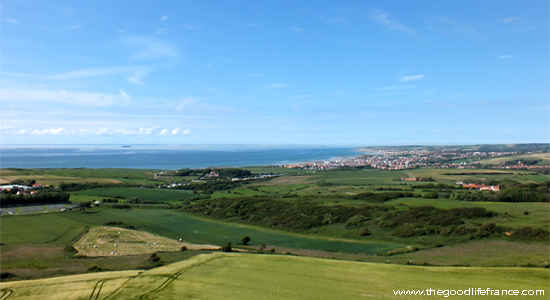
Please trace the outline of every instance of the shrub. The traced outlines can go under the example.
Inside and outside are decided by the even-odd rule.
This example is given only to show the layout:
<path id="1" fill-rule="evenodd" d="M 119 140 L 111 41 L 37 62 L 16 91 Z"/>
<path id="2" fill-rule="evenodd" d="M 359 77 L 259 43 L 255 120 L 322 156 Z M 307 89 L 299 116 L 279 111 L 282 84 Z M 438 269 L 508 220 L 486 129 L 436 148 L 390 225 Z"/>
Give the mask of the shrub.
<path id="1" fill-rule="evenodd" d="M 248 236 L 244 236 L 246 237 L 243 237 L 241 241 L 243 245 L 247 245 L 251 240 L 252 239 Z"/>
<path id="2" fill-rule="evenodd" d="M 228 242 L 227 244 L 222 247 L 222 251 L 225 252 L 232 252 L 232 247 L 231 242 Z"/>
<path id="3" fill-rule="evenodd" d="M 361 235 L 359 236 L 367 236 L 371 235 L 371 232 L 367 229 L 369 228 L 364 227 L 366 228 L 363 228 L 361 229 L 359 234 Z"/>
<path id="4" fill-rule="evenodd" d="M 100 267 L 96 265 L 93 266 L 88 268 L 87 271 L 90 272 L 101 272 L 105 270 Z"/>
<path id="5" fill-rule="evenodd" d="M 16 275 L 12 273 L 8 272 L 1 272 L 0 275 L 0 280 L 3 280 L 12 278 L 16 277 Z"/>
<path id="6" fill-rule="evenodd" d="M 149 261 L 153 263 L 157 263 L 160 262 L 161 259 L 160 258 L 157 254 L 158 253 L 154 253 L 149 257 Z"/>
<path id="7" fill-rule="evenodd" d="M 183 252 L 188 250 L 189 249 L 185 246 L 183 246 L 180 248 L 180 252 L 181 250 Z"/>

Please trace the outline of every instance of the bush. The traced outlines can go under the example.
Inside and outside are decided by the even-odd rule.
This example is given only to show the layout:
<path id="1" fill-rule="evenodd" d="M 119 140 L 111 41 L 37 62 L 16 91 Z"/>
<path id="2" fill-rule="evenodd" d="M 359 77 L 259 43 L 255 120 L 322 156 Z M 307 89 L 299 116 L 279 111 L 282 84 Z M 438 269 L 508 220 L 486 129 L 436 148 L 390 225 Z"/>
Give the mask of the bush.
<path id="1" fill-rule="evenodd" d="M 189 249 L 185 246 L 183 246 L 180 248 L 180 252 L 181 250 L 183 252 L 188 250 Z"/>
<path id="2" fill-rule="evenodd" d="M 524 240 L 533 240 L 546 241 L 550 240 L 550 232 L 543 229 L 537 228 L 528 227 L 524 227 L 519 229 L 512 232 L 511 237 L 511 238 L 515 239 Z"/>
<path id="3" fill-rule="evenodd" d="M 63 203 L 70 203 L 70 194 L 63 192 L 55 192 L 41 191 L 33 195 L 28 194 L 22 195 L 18 195 L 10 193 L 2 192 L 0 194 L 0 207 L 32 205 L 58 204 Z"/>
<path id="4" fill-rule="evenodd" d="M 228 242 L 227 244 L 222 247 L 222 251 L 225 252 L 232 252 L 232 247 L 231 242 Z"/>
<path id="5" fill-rule="evenodd" d="M 363 228 L 361 229 L 359 234 L 361 235 L 359 236 L 367 236 L 371 235 L 371 232 L 367 229 L 369 228 L 364 227 L 366 228 Z"/>
<path id="6" fill-rule="evenodd" d="M 247 245 L 251 240 L 252 239 L 248 236 L 244 236 L 246 237 L 243 237 L 241 241 L 243 245 Z"/>
<path id="7" fill-rule="evenodd" d="M 88 268 L 87 271 L 90 272 L 101 272 L 105 270 L 100 267 L 96 265 L 93 266 Z"/>
<path id="8" fill-rule="evenodd" d="M 12 273 L 8 272 L 0 272 L 0 280 L 3 280 L 12 278 L 16 277 L 16 275 Z"/>
<path id="9" fill-rule="evenodd" d="M 154 253 L 149 257 L 149 261 L 153 263 L 159 263 L 161 259 L 157 254 L 158 253 Z"/>

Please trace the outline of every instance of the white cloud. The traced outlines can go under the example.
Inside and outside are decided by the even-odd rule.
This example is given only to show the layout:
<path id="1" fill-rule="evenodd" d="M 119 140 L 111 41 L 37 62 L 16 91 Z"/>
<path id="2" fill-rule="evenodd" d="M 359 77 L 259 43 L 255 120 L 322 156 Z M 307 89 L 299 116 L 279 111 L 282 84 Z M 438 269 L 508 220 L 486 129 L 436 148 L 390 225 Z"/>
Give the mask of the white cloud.
<path id="1" fill-rule="evenodd" d="M 425 77 L 424 76 L 423 74 L 416 74 L 414 75 L 408 75 L 401 77 L 400 81 L 402 82 L 406 82 L 413 81 L 421 80 Z"/>
<path id="2" fill-rule="evenodd" d="M 161 40 L 148 37 L 140 36 L 131 36 L 123 39 L 123 43 L 130 47 L 134 49 L 134 51 L 131 55 L 131 58 L 137 60 L 150 60 L 164 58 L 173 58 L 179 56 L 179 52 L 177 48 L 169 42 Z"/>
<path id="3" fill-rule="evenodd" d="M 183 135 L 187 135 L 191 134 L 191 130 L 189 129 L 184 129 L 183 131 Z"/>
<path id="4" fill-rule="evenodd" d="M 387 12 L 380 10 L 374 10 L 369 14 L 369 18 L 373 21 L 388 28 L 388 29 L 405 32 L 411 34 L 415 33 L 414 29 L 401 23 L 395 19 L 390 16 Z"/>
<path id="5" fill-rule="evenodd" d="M 284 88 L 288 87 L 288 85 L 284 83 L 273 83 L 268 85 L 269 88 Z"/>
<path id="6" fill-rule="evenodd" d="M 46 129 L 35 129 L 31 131 L 30 132 L 31 135 L 58 135 L 64 132 L 66 130 L 63 128 L 48 128 Z"/>
<path id="7" fill-rule="evenodd" d="M 510 59 L 514 56 L 510 55 L 501 55 L 497 57 L 500 59 Z"/>
<path id="8" fill-rule="evenodd" d="M 6 23 L 15 24 L 19 24 L 19 21 L 17 19 L 13 18 L 6 18 L 5 21 Z"/>
<path id="9" fill-rule="evenodd" d="M 162 129 L 159 134 L 159 135 L 164 136 L 168 135 L 168 129 Z"/>
<path id="10" fill-rule="evenodd" d="M 164 16 L 166 15 L 160 17 L 160 21 L 164 22 L 168 20 L 168 16 Z"/>
<path id="11" fill-rule="evenodd" d="M 175 135 L 179 134 L 180 130 L 180 128 L 175 128 L 171 130 L 171 134 L 174 135 Z"/>
<path id="12" fill-rule="evenodd" d="M 118 94 L 112 94 L 92 92 L 79 92 L 63 90 L 44 90 L 22 89 L 0 89 L 0 102 L 14 103 L 19 104 L 23 102 L 41 102 L 50 103 L 55 102 L 76 105 L 104 107 L 106 106 L 121 105 L 126 105 L 131 101 L 131 97 L 124 91 L 120 90 Z"/>

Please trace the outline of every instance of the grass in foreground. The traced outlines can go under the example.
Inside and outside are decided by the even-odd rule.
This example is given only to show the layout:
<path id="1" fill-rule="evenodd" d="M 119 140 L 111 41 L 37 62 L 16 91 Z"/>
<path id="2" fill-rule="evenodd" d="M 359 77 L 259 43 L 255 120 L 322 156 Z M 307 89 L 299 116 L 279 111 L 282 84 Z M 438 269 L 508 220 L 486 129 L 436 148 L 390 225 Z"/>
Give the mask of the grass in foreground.
<path id="1" fill-rule="evenodd" d="M 197 256 L 191 259 L 147 271 L 130 271 L 97 273 L 28 281 L 1 283 L 0 288 L 6 293 L 11 293 L 10 299 L 157 299 L 362 299 L 433 299 L 435 296 L 395 296 L 393 289 L 456 289 L 479 288 L 506 289 L 545 289 L 550 278 L 550 270 L 526 268 L 472 268 L 450 267 L 424 267 L 352 262 L 289 256 L 215 253 Z M 492 297 L 484 296 L 483 299 L 513 299 L 518 297 Z M 460 299 L 469 297 L 452 297 Z"/>

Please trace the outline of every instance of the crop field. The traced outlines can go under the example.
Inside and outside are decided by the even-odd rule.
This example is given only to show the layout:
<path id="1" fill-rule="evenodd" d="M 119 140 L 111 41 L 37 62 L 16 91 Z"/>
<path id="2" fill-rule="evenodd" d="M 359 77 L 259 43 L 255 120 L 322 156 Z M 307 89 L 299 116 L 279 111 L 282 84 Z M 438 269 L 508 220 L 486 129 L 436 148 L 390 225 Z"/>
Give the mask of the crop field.
<path id="1" fill-rule="evenodd" d="M 152 179 L 155 171 L 151 170 L 125 169 L 89 169 L 85 168 L 69 169 L 64 169 L 60 168 L 58 169 L 0 169 L 0 180 L 7 182 L 17 179 L 36 179 L 40 184 L 57 185 L 61 183 L 115 183 L 138 184 L 148 184 L 158 182 Z"/>
<path id="2" fill-rule="evenodd" d="M 479 161 L 483 164 L 494 165 L 499 165 L 504 163 L 508 161 L 515 161 L 524 159 L 531 160 L 540 160 L 539 165 L 541 165 L 550 164 L 550 153 L 534 153 L 532 154 L 516 155 L 496 158 L 484 160 Z"/>
<path id="3" fill-rule="evenodd" d="M 37 280 L 0 283 L 0 289 L 12 299 L 195 299 L 388 299 L 406 299 L 402 296 L 394 295 L 393 289 L 461 289 L 474 288 L 511 289 L 545 289 L 550 278 L 550 271 L 546 269 L 520 268 L 488 268 L 428 267 L 352 262 L 289 256 L 214 253 L 196 256 L 184 261 L 145 271 L 105 272 Z M 415 296 L 414 299 L 432 299 L 434 296 Z M 513 299 L 513 297 L 500 296 L 493 299 Z"/>
<path id="4" fill-rule="evenodd" d="M 79 255 L 86 256 L 116 256 L 146 254 L 150 254 L 160 251 L 179 251 L 183 246 L 190 250 L 219 250 L 220 246 L 193 244 L 175 240 L 152 234 L 146 232 L 107 226 L 98 226 L 92 228 L 73 245 Z"/>

